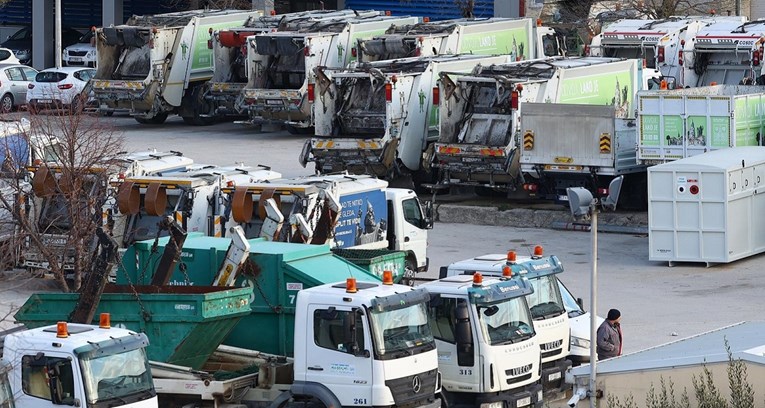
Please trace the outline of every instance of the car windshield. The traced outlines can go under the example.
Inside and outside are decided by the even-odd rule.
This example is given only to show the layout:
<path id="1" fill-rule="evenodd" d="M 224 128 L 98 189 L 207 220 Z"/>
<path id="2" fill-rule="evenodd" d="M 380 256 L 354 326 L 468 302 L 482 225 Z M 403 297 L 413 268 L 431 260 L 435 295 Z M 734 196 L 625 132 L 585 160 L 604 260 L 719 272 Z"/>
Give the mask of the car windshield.
<path id="1" fill-rule="evenodd" d="M 560 280 L 558 280 L 559 288 L 564 304 L 565 308 L 568 313 L 569 317 L 576 317 L 585 314 L 585 311 L 579 305 L 574 297 L 570 292 Z"/>
<path id="2" fill-rule="evenodd" d="M 35 77 L 35 82 L 42 83 L 52 83 L 59 82 L 65 79 L 68 75 L 62 72 L 48 71 L 44 71 L 38 73 Z"/>
<path id="3" fill-rule="evenodd" d="M 21 40 L 30 39 L 31 37 L 31 31 L 29 27 L 26 27 L 21 29 L 12 35 L 7 39 L 12 40 Z"/>
<path id="4" fill-rule="evenodd" d="M 524 296 L 506 299 L 502 301 L 489 304 L 479 304 L 475 306 L 478 314 L 481 330 L 486 341 L 491 345 L 498 345 L 514 343 L 525 340 L 534 336 L 534 331 L 527 303 Z"/>
<path id="5" fill-rule="evenodd" d="M 154 394 L 154 388 L 148 360 L 144 349 L 140 348 L 116 354 L 105 355 L 89 358 L 83 358 L 81 362 L 88 406 L 101 402 L 114 401 L 124 404 L 128 396 Z M 115 406 L 109 404 L 103 406 Z"/>
<path id="6" fill-rule="evenodd" d="M 428 323 L 426 303 L 418 303 L 404 308 L 379 312 L 373 311 L 370 318 L 373 331 L 374 341 L 377 354 L 381 356 L 399 351 L 403 351 L 410 356 L 418 346 L 433 344 L 434 339 Z"/>
<path id="7" fill-rule="evenodd" d="M 565 312 L 562 298 L 558 287 L 557 278 L 553 275 L 549 275 L 536 278 L 530 280 L 534 290 L 532 294 L 527 295 L 527 300 L 534 320 L 542 320 L 558 316 Z"/>

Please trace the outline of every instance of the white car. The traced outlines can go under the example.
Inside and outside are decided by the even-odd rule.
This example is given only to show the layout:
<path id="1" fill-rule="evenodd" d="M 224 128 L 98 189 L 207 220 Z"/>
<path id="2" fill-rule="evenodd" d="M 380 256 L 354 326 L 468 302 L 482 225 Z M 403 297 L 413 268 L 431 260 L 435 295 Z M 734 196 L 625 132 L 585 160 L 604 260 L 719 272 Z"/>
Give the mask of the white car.
<path id="1" fill-rule="evenodd" d="M 571 345 L 569 358 L 575 366 L 577 365 L 589 363 L 590 359 L 590 313 L 583 309 L 581 297 L 576 299 L 560 280 L 558 280 L 560 291 L 567 311 L 569 316 L 570 334 Z M 602 317 L 596 316 L 597 327 L 605 320 Z"/>
<path id="2" fill-rule="evenodd" d="M 50 68 L 40 71 L 33 82 L 29 84 L 27 95 L 27 106 L 30 113 L 35 113 L 44 108 L 68 108 L 73 112 L 77 111 L 88 100 L 87 95 L 83 96 L 83 92 L 88 82 L 95 75 L 96 70 L 92 68 L 76 67 L 64 67 L 60 68 Z"/>
<path id="3" fill-rule="evenodd" d="M 35 78 L 38 73 L 38 71 L 28 66 L 19 64 L 10 64 L 0 63 L 0 113 L 7 113 L 15 110 L 26 103 L 26 95 L 28 90 L 28 86 Z"/>
<path id="4" fill-rule="evenodd" d="M 90 31 L 81 37 L 77 43 L 65 48 L 63 51 L 63 61 L 66 66 L 78 66 L 95 67 L 97 59 L 96 56 L 96 49 L 94 41 L 94 31 Z"/>
<path id="5" fill-rule="evenodd" d="M 14 53 L 13 51 L 7 48 L 0 48 L 0 63 L 7 64 L 21 64 L 21 62 Z"/>

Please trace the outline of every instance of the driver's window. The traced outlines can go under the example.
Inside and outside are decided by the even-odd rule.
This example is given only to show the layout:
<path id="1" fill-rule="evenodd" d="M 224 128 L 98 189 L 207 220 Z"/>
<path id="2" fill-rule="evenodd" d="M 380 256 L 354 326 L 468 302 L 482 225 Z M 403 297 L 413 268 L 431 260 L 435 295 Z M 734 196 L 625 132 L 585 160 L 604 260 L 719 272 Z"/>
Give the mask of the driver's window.
<path id="1" fill-rule="evenodd" d="M 58 373 L 60 392 L 63 402 L 74 397 L 74 379 L 71 361 L 65 358 L 28 356 L 22 357 L 22 389 L 25 394 L 35 397 L 51 401 L 50 377 L 52 373 L 51 371 L 54 367 L 58 367 Z"/>
<path id="2" fill-rule="evenodd" d="M 314 312 L 314 341 L 317 346 L 345 353 L 354 353 L 352 345 L 346 337 L 345 324 L 345 318 L 354 312 L 348 311 L 340 311 L 333 309 L 319 309 Z M 356 314 L 356 325 L 358 334 L 356 341 L 359 350 L 364 350 L 364 337 L 362 333 L 363 321 L 360 315 Z"/>
<path id="3" fill-rule="evenodd" d="M 430 314 L 429 318 L 431 328 L 434 338 L 450 343 L 456 344 L 454 330 L 454 312 L 458 300 L 453 298 L 445 298 L 441 297 L 438 301 L 432 302 L 430 308 Z"/>
<path id="4" fill-rule="evenodd" d="M 409 199 L 403 200 L 402 205 L 403 213 L 405 221 L 410 224 L 419 228 L 423 225 L 423 219 L 420 207 L 419 201 L 414 198 Z"/>

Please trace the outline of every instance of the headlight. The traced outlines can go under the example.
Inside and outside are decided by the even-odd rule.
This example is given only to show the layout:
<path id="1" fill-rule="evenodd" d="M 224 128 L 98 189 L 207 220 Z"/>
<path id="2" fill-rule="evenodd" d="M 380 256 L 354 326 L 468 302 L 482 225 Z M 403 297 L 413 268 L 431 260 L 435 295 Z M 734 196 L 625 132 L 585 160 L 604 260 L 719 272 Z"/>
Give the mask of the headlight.
<path id="1" fill-rule="evenodd" d="M 501 401 L 496 401 L 498 402 L 484 403 L 480 404 L 480 408 L 502 408 L 504 407 L 504 403 Z"/>
<path id="2" fill-rule="evenodd" d="M 18 58 L 19 55 L 27 55 L 31 52 L 30 51 L 29 49 L 26 49 L 22 50 L 18 50 L 16 53 Z"/>
<path id="3" fill-rule="evenodd" d="M 570 342 L 571 346 L 574 347 L 586 348 L 590 348 L 590 340 L 572 336 L 571 335 Z"/>
<path id="4" fill-rule="evenodd" d="M 90 50 L 89 52 L 88 50 L 87 57 L 94 58 L 96 53 L 95 50 Z"/>

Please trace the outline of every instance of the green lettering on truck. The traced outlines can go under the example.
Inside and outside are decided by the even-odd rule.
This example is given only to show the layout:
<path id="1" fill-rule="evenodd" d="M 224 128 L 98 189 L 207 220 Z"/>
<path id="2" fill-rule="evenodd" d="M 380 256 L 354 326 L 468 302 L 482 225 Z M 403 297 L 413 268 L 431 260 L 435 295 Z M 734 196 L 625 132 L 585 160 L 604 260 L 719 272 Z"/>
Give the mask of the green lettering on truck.
<path id="1" fill-rule="evenodd" d="M 529 59 L 529 44 L 528 33 L 526 27 L 521 27 L 503 31 L 475 33 L 465 35 L 462 41 L 462 45 L 459 52 L 464 53 L 469 53 L 481 55 L 490 55 L 507 54 L 511 55 L 511 61 L 517 61 Z"/>
<path id="2" fill-rule="evenodd" d="M 212 56 L 213 50 L 208 48 L 208 42 L 211 38 L 209 31 L 210 27 L 214 31 L 239 26 L 243 24 L 243 21 L 232 21 L 228 22 L 200 25 L 194 44 L 192 44 L 191 67 L 192 70 L 199 70 L 212 69 Z"/>
<path id="3" fill-rule="evenodd" d="M 657 115 L 641 115 L 640 118 L 641 123 L 640 130 L 641 128 L 640 136 L 641 144 L 647 146 L 660 146 L 660 117 Z"/>
<path id="4" fill-rule="evenodd" d="M 712 116 L 710 119 L 711 126 L 710 133 L 710 143 L 713 148 L 722 148 L 729 147 L 731 138 L 730 119 L 728 116 L 718 117 Z"/>
<path id="5" fill-rule="evenodd" d="M 683 146 L 683 118 L 678 115 L 665 115 L 662 117 L 663 123 L 663 133 L 661 139 L 664 145 L 671 146 Z"/>
<path id="6" fill-rule="evenodd" d="M 571 78 L 564 78 L 561 84 L 561 92 L 558 103 L 597 105 L 614 105 L 617 117 L 625 118 L 632 117 L 632 106 L 634 94 L 632 73 L 627 71 L 616 73 L 600 74 Z"/>
<path id="7" fill-rule="evenodd" d="M 762 115 L 763 111 L 762 99 L 761 95 L 749 95 L 736 98 L 735 109 L 735 117 L 736 135 L 735 146 L 758 146 L 758 138 L 761 138 L 763 125 Z"/>

